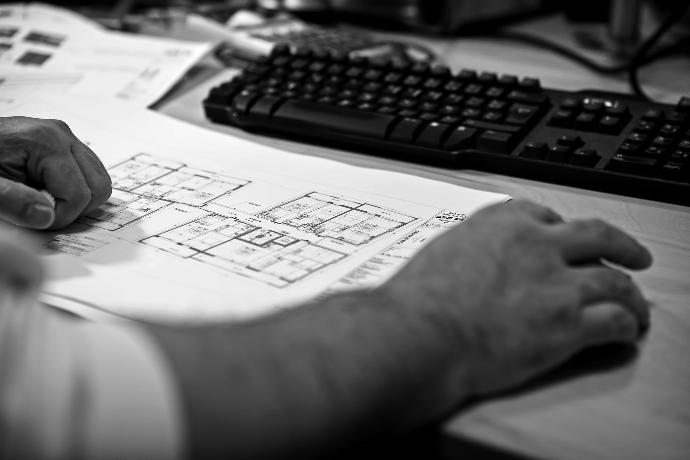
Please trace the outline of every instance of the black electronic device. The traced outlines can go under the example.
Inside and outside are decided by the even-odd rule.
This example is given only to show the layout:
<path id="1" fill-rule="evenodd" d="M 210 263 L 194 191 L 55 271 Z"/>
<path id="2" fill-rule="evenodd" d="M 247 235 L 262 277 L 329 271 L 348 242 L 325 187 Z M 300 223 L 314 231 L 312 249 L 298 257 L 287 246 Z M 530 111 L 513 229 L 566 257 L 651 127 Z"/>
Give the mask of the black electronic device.
<path id="1" fill-rule="evenodd" d="M 428 163 L 450 168 L 472 168 L 555 183 L 690 206 L 690 98 L 684 97 L 676 105 L 652 103 L 630 95 L 590 90 L 574 92 L 542 88 L 538 79 L 464 69 L 454 73 L 446 66 L 384 59 L 373 59 L 302 49 L 295 51 L 281 45 L 270 56 L 259 59 L 232 80 L 212 89 L 203 103 L 207 117 L 214 122 L 409 161 Z"/>

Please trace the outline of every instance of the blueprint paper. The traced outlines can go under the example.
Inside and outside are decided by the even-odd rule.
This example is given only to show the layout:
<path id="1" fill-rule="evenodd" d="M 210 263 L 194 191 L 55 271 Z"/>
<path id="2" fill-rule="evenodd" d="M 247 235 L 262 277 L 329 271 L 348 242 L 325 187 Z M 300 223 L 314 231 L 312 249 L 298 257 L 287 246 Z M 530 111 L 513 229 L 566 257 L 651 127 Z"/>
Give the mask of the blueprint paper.
<path id="1" fill-rule="evenodd" d="M 270 312 L 331 292 L 375 287 L 396 272 L 424 243 L 482 206 L 507 200 L 506 196 L 464 188 L 407 175 L 362 168 L 289 153 L 230 136 L 206 131 L 146 110 L 134 111 L 124 104 L 104 107 L 104 103 L 70 109 L 58 97 L 50 101 L 25 102 L 3 113 L 65 119 L 78 137 L 96 151 L 112 175 L 114 192 L 106 204 L 63 232 L 43 235 L 48 276 L 45 292 L 53 298 L 79 302 L 123 317 L 170 322 L 200 322 L 249 318 Z"/>
<path id="2" fill-rule="evenodd" d="M 41 92 L 48 93 L 69 93 L 79 100 L 89 97 L 112 98 L 147 107 L 158 100 L 195 64 L 209 51 L 211 44 L 197 43 L 107 31 L 71 12 L 54 7 L 10 5 L 0 7 L 0 102 L 14 102 Z"/>

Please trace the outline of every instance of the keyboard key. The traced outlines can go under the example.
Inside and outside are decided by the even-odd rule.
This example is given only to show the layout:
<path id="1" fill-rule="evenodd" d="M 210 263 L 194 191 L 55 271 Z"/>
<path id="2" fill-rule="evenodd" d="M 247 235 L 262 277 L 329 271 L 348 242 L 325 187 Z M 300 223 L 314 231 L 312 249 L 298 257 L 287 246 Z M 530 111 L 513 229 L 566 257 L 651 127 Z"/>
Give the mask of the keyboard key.
<path id="1" fill-rule="evenodd" d="M 687 164 L 673 161 L 666 161 L 662 166 L 659 173 L 659 177 L 666 180 L 677 181 L 683 181 L 687 182 L 690 178 L 689 169 Z"/>
<path id="2" fill-rule="evenodd" d="M 659 133 L 664 136 L 671 137 L 672 137 L 679 133 L 679 129 L 678 126 L 670 124 L 665 124 L 659 129 Z"/>
<path id="3" fill-rule="evenodd" d="M 575 116 L 575 112 L 568 110 L 557 110 L 553 115 L 549 121 L 549 125 L 564 127 L 569 127 L 573 123 Z"/>
<path id="4" fill-rule="evenodd" d="M 494 86 L 492 86 L 486 90 L 485 95 L 486 96 L 490 98 L 498 98 L 502 97 L 505 92 L 506 91 L 502 88 Z"/>
<path id="5" fill-rule="evenodd" d="M 411 69 L 410 69 L 412 73 L 419 74 L 423 75 L 428 73 L 430 69 L 430 65 L 428 63 L 424 62 L 417 62 L 412 65 Z"/>
<path id="6" fill-rule="evenodd" d="M 548 147 L 546 143 L 540 142 L 527 142 L 519 156 L 532 159 L 545 159 L 548 151 Z"/>
<path id="7" fill-rule="evenodd" d="M 484 89 L 485 88 L 481 85 L 477 84 L 468 84 L 464 89 L 464 93 L 467 95 L 472 96 L 476 96 L 482 93 Z"/>
<path id="8" fill-rule="evenodd" d="M 592 113 L 583 112 L 576 117 L 574 121 L 574 126 L 579 129 L 588 130 L 595 126 L 597 116 Z"/>
<path id="9" fill-rule="evenodd" d="M 440 119 L 440 122 L 452 125 L 456 124 L 460 122 L 460 118 L 455 116 L 449 115 L 445 116 Z"/>
<path id="10" fill-rule="evenodd" d="M 498 100 L 492 100 L 486 105 L 487 109 L 494 111 L 502 111 L 507 107 L 507 103 L 506 101 Z"/>
<path id="11" fill-rule="evenodd" d="M 621 118 L 608 115 L 604 115 L 599 121 L 596 130 L 603 133 L 612 134 L 619 134 L 623 126 L 623 121 Z"/>
<path id="12" fill-rule="evenodd" d="M 423 127 L 422 121 L 414 118 L 403 118 L 393 129 L 389 137 L 389 141 L 407 144 L 412 144 L 419 129 Z"/>
<path id="13" fill-rule="evenodd" d="M 503 86 L 509 87 L 514 86 L 518 83 L 518 77 L 514 75 L 505 74 L 500 76 L 497 82 Z"/>
<path id="14" fill-rule="evenodd" d="M 601 157 L 595 150 L 591 149 L 577 149 L 573 154 L 571 158 L 570 163 L 577 166 L 593 167 L 597 164 Z"/>
<path id="15" fill-rule="evenodd" d="M 548 100 L 546 95 L 542 93 L 530 93 L 523 91 L 512 90 L 508 95 L 507 98 L 512 101 L 530 104 L 536 104 L 538 105 L 545 104 Z"/>
<path id="16" fill-rule="evenodd" d="M 540 80 L 535 78 L 530 77 L 526 77 L 519 81 L 519 88 L 528 91 L 537 91 L 541 89 Z"/>
<path id="17" fill-rule="evenodd" d="M 652 145 L 662 148 L 665 148 L 669 146 L 672 142 L 672 138 L 667 137 L 663 136 L 656 136 L 652 142 Z"/>
<path id="18" fill-rule="evenodd" d="M 584 143 L 580 136 L 574 135 L 563 135 L 557 139 L 556 144 L 567 147 L 573 150 L 582 146 Z"/>
<path id="19" fill-rule="evenodd" d="M 605 169 L 612 171 L 637 175 L 650 175 L 654 166 L 659 162 L 655 159 L 646 158 L 634 156 L 628 156 L 620 154 L 615 154 L 609 161 Z"/>
<path id="20" fill-rule="evenodd" d="M 433 90 L 441 87 L 443 83 L 443 81 L 439 79 L 435 78 L 430 78 L 426 80 L 425 80 L 422 86 L 427 89 Z"/>
<path id="21" fill-rule="evenodd" d="M 362 112 L 357 110 L 298 100 L 287 100 L 275 112 L 272 118 L 278 122 L 296 123 L 306 125 L 313 129 L 321 129 L 360 135 L 380 139 L 384 139 L 387 131 L 396 117 L 375 112 Z"/>
<path id="22" fill-rule="evenodd" d="M 461 69 L 461 70 L 456 76 L 457 79 L 463 81 L 467 82 L 468 81 L 473 81 L 477 79 L 477 72 L 473 70 L 469 69 Z"/>
<path id="23" fill-rule="evenodd" d="M 442 117 L 436 113 L 434 113 L 426 112 L 419 115 L 419 119 L 420 119 L 427 122 L 435 121 Z"/>
<path id="24" fill-rule="evenodd" d="M 641 149 L 641 144 L 636 143 L 624 142 L 618 147 L 617 152 L 623 155 L 636 155 Z"/>
<path id="25" fill-rule="evenodd" d="M 270 96 L 266 96 L 258 99 L 252 106 L 249 112 L 251 115 L 255 115 L 267 118 L 271 116 L 278 105 L 282 100 L 281 98 Z"/>
<path id="26" fill-rule="evenodd" d="M 682 97 L 678 102 L 676 106 L 676 111 L 687 114 L 690 113 L 690 97 Z"/>
<path id="27" fill-rule="evenodd" d="M 516 137 L 512 133 L 488 130 L 479 135 L 476 144 L 477 149 L 488 152 L 505 154 L 510 153 Z"/>
<path id="28" fill-rule="evenodd" d="M 448 82 L 447 82 L 443 89 L 446 91 L 451 92 L 457 92 L 461 90 L 463 86 L 464 85 L 460 82 L 456 80 L 452 80 Z"/>
<path id="29" fill-rule="evenodd" d="M 449 67 L 445 65 L 442 65 L 436 64 L 431 67 L 431 73 L 433 76 L 440 77 L 446 77 L 450 76 L 451 72 Z"/>
<path id="30" fill-rule="evenodd" d="M 435 122 L 431 122 L 424 128 L 415 141 L 416 144 L 426 147 L 435 148 L 439 148 L 441 144 L 441 141 L 445 133 L 449 130 L 450 126 L 446 124 Z"/>
<path id="31" fill-rule="evenodd" d="M 474 139 L 478 133 L 477 129 L 464 126 L 459 126 L 452 131 L 444 143 L 442 148 L 445 150 L 450 151 L 460 150 L 466 148 L 472 147 L 474 143 Z"/>
<path id="32" fill-rule="evenodd" d="M 470 127 L 489 130 L 498 131 L 509 133 L 516 133 L 520 131 L 520 127 L 516 126 L 490 122 L 472 119 L 470 120 L 465 120 L 463 124 Z"/>
<path id="33" fill-rule="evenodd" d="M 655 124 L 651 122 L 643 121 L 638 124 L 633 130 L 633 132 L 643 134 L 648 134 L 652 133 L 655 129 Z"/>
<path id="34" fill-rule="evenodd" d="M 585 100 L 582 105 L 582 111 L 594 113 L 599 113 L 604 111 L 604 102 L 599 100 Z"/>
<path id="35" fill-rule="evenodd" d="M 569 162 L 572 156 L 573 151 L 571 147 L 563 145 L 555 145 L 549 148 L 546 156 L 546 160 L 554 162 L 565 163 Z"/>
<path id="36" fill-rule="evenodd" d="M 572 111 L 580 108 L 580 100 L 575 98 L 566 98 L 561 102 L 560 107 L 560 108 L 565 110 Z"/>
<path id="37" fill-rule="evenodd" d="M 663 113 L 661 110 L 655 109 L 649 109 L 644 112 L 642 116 L 642 120 L 650 122 L 657 123 L 663 120 Z"/>
<path id="38" fill-rule="evenodd" d="M 673 112 L 668 113 L 666 117 L 666 121 L 678 125 L 683 125 L 690 121 L 690 114 L 687 114 L 676 111 L 671 111 Z"/>
<path id="39" fill-rule="evenodd" d="M 232 102 L 232 106 L 234 110 L 240 114 L 244 114 L 248 109 L 251 103 L 258 97 L 257 93 L 246 91 L 242 91 L 239 95 L 235 96 Z"/>
<path id="40" fill-rule="evenodd" d="M 410 75 L 404 79 L 402 83 L 407 86 L 416 86 L 423 80 L 419 77 L 414 75 Z"/>
<path id="41" fill-rule="evenodd" d="M 492 83 L 496 82 L 497 78 L 497 74 L 493 72 L 481 72 L 478 76 L 477 78 L 480 82 L 485 83 Z"/>

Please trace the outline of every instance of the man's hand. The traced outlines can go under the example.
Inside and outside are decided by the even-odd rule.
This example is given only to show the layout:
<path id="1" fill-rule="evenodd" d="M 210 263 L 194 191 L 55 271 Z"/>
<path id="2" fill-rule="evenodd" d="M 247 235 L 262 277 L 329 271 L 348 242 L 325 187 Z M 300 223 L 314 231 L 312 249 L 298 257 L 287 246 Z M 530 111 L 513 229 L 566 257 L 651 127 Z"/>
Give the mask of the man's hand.
<path id="1" fill-rule="evenodd" d="M 430 243 L 388 282 L 375 290 L 346 293 L 244 325 L 182 329 L 149 328 L 168 357 L 185 396 L 192 456 L 246 458 L 308 457 L 323 458 L 328 450 L 388 433 L 398 433 L 434 420 L 472 398 L 516 386 L 563 361 L 585 347 L 606 342 L 634 342 L 649 322 L 647 305 L 635 284 L 623 271 L 607 266 L 606 262 L 634 269 L 646 268 L 652 256 L 630 236 L 598 220 L 580 220 L 567 223 L 550 210 L 532 203 L 518 201 L 486 208 Z M 243 436 L 226 436 L 229 431 Z"/>
<path id="2" fill-rule="evenodd" d="M 630 277 L 622 271 L 605 264 L 610 263 L 632 269 L 643 269 L 651 264 L 651 254 L 627 234 L 599 220 L 579 220 L 565 223 L 554 211 L 529 202 L 517 201 L 484 209 L 465 222 L 433 242 L 415 258 L 383 289 L 401 304 L 408 305 L 437 323 L 439 330 L 453 346 L 460 347 L 465 365 L 462 372 L 470 379 L 469 386 L 476 396 L 514 386 L 564 360 L 585 347 L 610 342 L 634 342 L 650 323 L 647 303 Z"/>
<path id="3" fill-rule="evenodd" d="M 64 122 L 57 120 L 48 120 L 23 117 L 0 118 L 0 218 L 20 226 L 38 229 L 61 228 L 71 223 L 79 217 L 94 210 L 109 198 L 111 191 L 111 180 L 103 165 L 94 153 L 75 136 Z M 55 208 L 49 201 L 39 190 L 45 190 L 55 198 Z"/>

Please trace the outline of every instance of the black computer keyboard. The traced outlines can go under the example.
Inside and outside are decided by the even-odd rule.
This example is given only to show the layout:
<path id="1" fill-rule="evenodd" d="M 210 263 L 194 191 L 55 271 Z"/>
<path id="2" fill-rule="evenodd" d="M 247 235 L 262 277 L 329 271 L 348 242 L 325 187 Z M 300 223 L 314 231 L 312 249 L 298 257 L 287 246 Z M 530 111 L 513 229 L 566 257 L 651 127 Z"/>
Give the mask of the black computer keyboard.
<path id="1" fill-rule="evenodd" d="M 207 117 L 215 122 L 378 155 L 454 168 L 470 168 L 690 206 L 690 98 L 684 97 L 675 105 L 652 103 L 624 94 L 588 90 L 573 92 L 542 88 L 538 79 L 467 70 L 453 72 L 445 66 L 381 60 L 278 47 L 270 56 L 259 59 L 230 81 L 212 89 L 203 103 Z"/>

